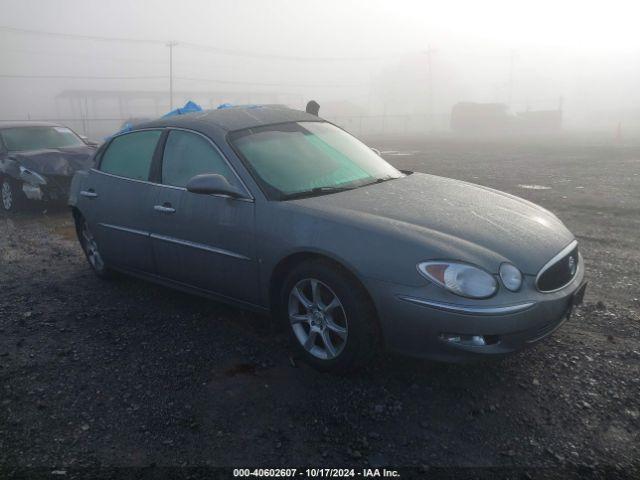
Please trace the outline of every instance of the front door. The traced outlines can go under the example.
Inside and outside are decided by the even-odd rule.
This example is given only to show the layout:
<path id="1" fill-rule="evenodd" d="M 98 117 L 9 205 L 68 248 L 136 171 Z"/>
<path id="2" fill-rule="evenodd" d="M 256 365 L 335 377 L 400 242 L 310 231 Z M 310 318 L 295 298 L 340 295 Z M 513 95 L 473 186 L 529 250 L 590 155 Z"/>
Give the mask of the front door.
<path id="1" fill-rule="evenodd" d="M 216 146 L 206 137 L 197 133 L 181 130 L 171 130 L 166 140 L 161 166 L 161 184 L 154 187 L 154 208 L 151 232 L 151 237 L 157 273 L 164 277 L 214 293 L 251 303 L 257 303 L 258 268 L 254 238 L 254 204 L 251 200 L 230 198 L 225 196 L 196 194 L 187 191 L 185 186 L 193 176 L 205 173 L 215 173 L 225 176 L 231 184 L 246 190 Z"/>

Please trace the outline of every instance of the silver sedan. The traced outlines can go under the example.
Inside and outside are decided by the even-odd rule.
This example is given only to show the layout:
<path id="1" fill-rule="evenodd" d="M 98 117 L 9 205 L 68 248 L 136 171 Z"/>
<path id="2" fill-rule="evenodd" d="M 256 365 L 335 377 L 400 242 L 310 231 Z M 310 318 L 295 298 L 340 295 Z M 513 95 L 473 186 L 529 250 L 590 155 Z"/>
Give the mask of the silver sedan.
<path id="1" fill-rule="evenodd" d="M 81 244 L 94 271 L 103 277 L 122 272 L 246 308 L 269 312 L 289 330 L 293 346 L 302 358 L 319 369 L 342 372 L 366 364 L 380 347 L 415 356 L 450 361 L 484 358 L 514 352 L 546 337 L 561 325 L 584 294 L 584 265 L 574 236 L 554 214 L 525 200 L 484 187 L 437 176 L 396 170 L 367 146 L 338 127 L 310 114 L 280 107 L 253 106 L 203 112 L 149 122 L 110 139 L 96 154 L 96 167 L 73 177 L 70 200 Z"/>

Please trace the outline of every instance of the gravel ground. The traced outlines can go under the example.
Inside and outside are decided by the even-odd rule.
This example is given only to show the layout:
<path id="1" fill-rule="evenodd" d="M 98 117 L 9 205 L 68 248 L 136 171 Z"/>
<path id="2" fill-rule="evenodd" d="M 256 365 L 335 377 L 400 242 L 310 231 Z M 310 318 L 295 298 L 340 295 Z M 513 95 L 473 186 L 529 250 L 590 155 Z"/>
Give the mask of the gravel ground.
<path id="1" fill-rule="evenodd" d="M 640 272 L 640 148 L 557 143 L 550 144 L 372 140 L 396 166 L 472 181 L 520 195 L 552 210 L 577 234 L 588 268 L 589 288 L 585 303 L 555 335 L 530 349 L 497 362 L 468 365 L 436 364 L 384 354 L 367 370 L 345 378 L 321 374 L 290 360 L 284 334 L 271 332 L 267 318 L 126 277 L 106 282 L 90 273 L 75 238 L 72 223 L 65 208 L 0 218 L 0 477 L 15 468 L 68 469 L 101 466 L 405 466 L 522 467 L 561 475 L 579 466 L 583 475 L 607 465 L 610 475 L 633 477 L 640 469 L 640 305 L 638 283 Z"/>

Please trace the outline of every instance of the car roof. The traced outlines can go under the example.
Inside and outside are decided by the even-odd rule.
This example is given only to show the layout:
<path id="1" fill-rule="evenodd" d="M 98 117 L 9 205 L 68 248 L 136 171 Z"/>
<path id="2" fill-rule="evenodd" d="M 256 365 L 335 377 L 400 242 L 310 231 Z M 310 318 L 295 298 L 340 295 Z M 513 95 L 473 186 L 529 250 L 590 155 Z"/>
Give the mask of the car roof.
<path id="1" fill-rule="evenodd" d="M 57 123 L 50 122 L 30 121 L 0 121 L 0 129 L 11 128 L 36 127 L 62 127 L 62 125 Z"/>
<path id="2" fill-rule="evenodd" d="M 208 127 L 228 132 L 232 131 L 258 127 L 273 124 L 302 121 L 322 121 L 319 117 L 297 110 L 278 105 L 252 105 L 248 106 L 229 107 L 168 117 L 136 125 L 133 130 L 146 128 L 171 126 L 202 130 Z"/>

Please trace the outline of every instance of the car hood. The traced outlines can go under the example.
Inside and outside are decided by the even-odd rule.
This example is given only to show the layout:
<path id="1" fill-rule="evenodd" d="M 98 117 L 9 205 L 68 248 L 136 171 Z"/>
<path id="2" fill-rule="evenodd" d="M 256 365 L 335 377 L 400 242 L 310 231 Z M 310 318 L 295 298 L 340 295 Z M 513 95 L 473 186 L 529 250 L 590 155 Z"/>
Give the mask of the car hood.
<path id="1" fill-rule="evenodd" d="M 476 250 L 493 252 L 492 257 L 512 262 L 525 273 L 534 274 L 556 254 L 575 238 L 556 216 L 543 208 L 523 199 L 495 190 L 461 181 L 426 174 L 414 173 L 406 177 L 339 193 L 296 200 L 299 205 L 332 214 L 363 217 L 369 223 L 392 223 L 395 231 L 410 230 L 424 237 L 426 244 L 436 239 L 440 246 L 450 243 L 452 259 L 464 260 L 464 245 L 473 244 Z M 498 265 L 491 265 L 492 270 L 496 271 Z"/>
<path id="2" fill-rule="evenodd" d="M 41 150 L 33 151 L 12 153 L 10 156 L 21 165 L 30 170 L 43 175 L 51 175 L 72 176 L 76 171 L 90 169 L 93 165 L 93 156 L 96 150 L 92 147 L 88 146 Z"/>

